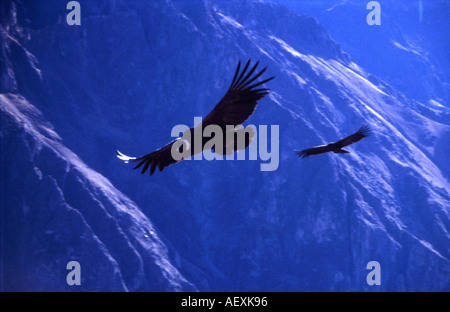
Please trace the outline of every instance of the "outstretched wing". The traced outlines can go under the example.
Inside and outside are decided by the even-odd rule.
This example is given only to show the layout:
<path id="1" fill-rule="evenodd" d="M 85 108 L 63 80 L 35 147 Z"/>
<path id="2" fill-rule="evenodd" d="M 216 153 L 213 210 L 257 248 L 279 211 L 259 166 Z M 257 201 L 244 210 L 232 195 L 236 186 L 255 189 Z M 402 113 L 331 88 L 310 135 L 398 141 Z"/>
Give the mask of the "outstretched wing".
<path id="1" fill-rule="evenodd" d="M 314 155 L 323 154 L 332 151 L 332 150 L 329 146 L 325 145 L 320 145 L 322 146 L 319 146 L 307 149 L 301 151 L 297 151 L 296 154 L 300 157 L 304 158 Z"/>
<path id="2" fill-rule="evenodd" d="M 251 84 L 257 79 L 266 71 L 267 67 L 266 67 L 258 73 L 253 75 L 259 63 L 258 61 L 247 73 L 250 63 L 250 59 L 240 73 L 240 69 L 241 63 L 239 62 L 232 82 L 226 94 L 209 114 L 205 118 L 202 125 L 206 126 L 212 124 L 221 126 L 230 125 L 237 126 L 243 124 L 253 113 L 257 105 L 257 101 L 259 100 L 269 93 L 269 89 L 263 88 L 256 88 L 276 77 L 272 77 L 256 83 Z"/>
<path id="3" fill-rule="evenodd" d="M 350 145 L 361 140 L 366 137 L 370 136 L 371 134 L 370 128 L 366 125 L 363 125 L 357 132 L 343 139 L 336 142 L 335 144 L 340 148 Z"/>
<path id="4" fill-rule="evenodd" d="M 250 59 L 240 73 L 240 67 L 241 63 L 239 62 L 232 82 L 226 94 L 210 113 L 206 117 L 203 121 L 203 127 L 212 124 L 222 126 L 231 125 L 236 126 L 240 125 L 251 116 L 256 107 L 258 101 L 270 91 L 264 88 L 255 88 L 273 79 L 274 77 L 269 78 L 260 82 L 252 83 L 257 79 L 266 71 L 267 67 L 262 70 L 257 74 L 253 75 L 259 63 L 258 61 L 247 73 L 250 63 Z M 125 155 L 117 150 L 117 157 L 127 163 L 137 163 L 134 169 L 142 167 L 141 174 L 145 173 L 148 168 L 151 176 L 158 166 L 160 172 L 166 167 L 178 161 L 173 158 L 171 152 L 175 140 L 159 150 L 138 158 Z"/>
<path id="5" fill-rule="evenodd" d="M 154 173 L 157 167 L 161 171 L 166 167 L 178 161 L 173 158 L 171 152 L 172 146 L 175 140 L 167 145 L 149 154 L 145 155 L 141 157 L 133 157 L 127 156 L 116 150 L 117 157 L 127 163 L 137 163 L 137 165 L 132 169 L 136 169 L 142 167 L 141 174 L 144 174 L 149 167 L 150 176 Z"/>

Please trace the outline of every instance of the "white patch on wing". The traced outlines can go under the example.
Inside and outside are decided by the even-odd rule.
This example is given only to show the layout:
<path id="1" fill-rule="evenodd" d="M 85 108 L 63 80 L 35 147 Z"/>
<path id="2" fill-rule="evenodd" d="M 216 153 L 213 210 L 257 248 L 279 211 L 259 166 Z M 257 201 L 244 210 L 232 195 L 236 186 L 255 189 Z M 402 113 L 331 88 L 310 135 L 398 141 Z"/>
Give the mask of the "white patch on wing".
<path id="1" fill-rule="evenodd" d="M 133 160 L 137 158 L 135 157 L 131 157 L 124 154 L 117 150 L 116 153 L 117 151 L 117 157 L 127 163 L 131 160 Z"/>

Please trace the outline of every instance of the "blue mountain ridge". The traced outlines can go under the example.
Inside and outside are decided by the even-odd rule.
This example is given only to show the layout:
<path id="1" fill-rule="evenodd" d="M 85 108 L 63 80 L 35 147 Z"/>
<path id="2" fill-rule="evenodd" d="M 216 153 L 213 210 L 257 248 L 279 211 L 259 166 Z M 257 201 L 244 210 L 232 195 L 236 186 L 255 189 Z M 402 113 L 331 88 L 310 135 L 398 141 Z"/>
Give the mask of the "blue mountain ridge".
<path id="1" fill-rule="evenodd" d="M 371 74 L 377 76 L 396 89 L 425 105 L 433 106 L 437 103 L 443 105 L 448 104 L 450 99 L 450 58 L 448 57 L 450 32 L 447 26 L 450 3 L 444 0 L 422 1 L 424 0 L 406 1 L 386 0 L 378 2 L 380 6 L 380 25 L 371 27 L 367 25 L 366 16 L 373 10 L 366 8 L 370 1 L 351 0 L 305 1 L 285 0 L 270 0 L 282 4 L 297 13 L 313 16 L 330 31 L 330 35 L 338 42 L 344 50 L 352 56 L 352 60 L 365 69 Z"/>

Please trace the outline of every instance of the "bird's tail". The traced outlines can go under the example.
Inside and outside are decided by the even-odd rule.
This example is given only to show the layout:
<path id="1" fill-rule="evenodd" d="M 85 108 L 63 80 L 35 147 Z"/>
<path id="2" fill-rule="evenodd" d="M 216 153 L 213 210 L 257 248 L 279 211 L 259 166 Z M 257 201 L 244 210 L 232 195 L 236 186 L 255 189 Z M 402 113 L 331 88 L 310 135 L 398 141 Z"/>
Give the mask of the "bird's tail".
<path id="1" fill-rule="evenodd" d="M 333 152 L 335 153 L 344 154 L 347 153 L 351 153 L 347 151 L 342 149 L 340 149 L 335 151 Z"/>
<path id="2" fill-rule="evenodd" d="M 237 151 L 246 149 L 253 141 L 255 137 L 255 130 L 251 127 L 248 127 L 244 128 L 239 128 L 234 131 L 237 134 L 234 138 L 234 150 Z"/>
<path id="3" fill-rule="evenodd" d="M 255 130 L 249 126 L 245 128 L 241 127 L 225 133 L 224 142 L 222 149 L 223 150 L 215 149 L 214 148 L 214 152 L 221 155 L 230 155 L 234 153 L 239 151 L 244 150 L 252 143 L 255 137 Z"/>

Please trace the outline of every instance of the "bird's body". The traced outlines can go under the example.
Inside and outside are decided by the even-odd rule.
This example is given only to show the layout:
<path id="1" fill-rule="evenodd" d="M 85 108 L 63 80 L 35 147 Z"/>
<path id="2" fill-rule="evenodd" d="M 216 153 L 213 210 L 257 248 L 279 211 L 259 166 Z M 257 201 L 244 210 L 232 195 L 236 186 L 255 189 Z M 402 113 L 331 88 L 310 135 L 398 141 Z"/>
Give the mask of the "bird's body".
<path id="1" fill-rule="evenodd" d="M 336 142 L 330 143 L 326 145 L 322 145 L 307 149 L 296 152 L 298 156 L 305 158 L 313 155 L 317 155 L 326 153 L 331 152 L 342 154 L 351 153 L 343 149 L 343 148 L 347 146 L 357 142 L 370 135 L 371 134 L 370 130 L 368 126 L 364 125 L 355 133 L 343 139 Z"/>
<path id="2" fill-rule="evenodd" d="M 257 105 L 257 101 L 264 97 L 270 91 L 265 88 L 254 89 L 257 87 L 273 79 L 274 77 L 269 78 L 259 82 L 252 83 L 264 73 L 267 67 L 262 70 L 257 74 L 253 75 L 259 63 L 258 61 L 247 73 L 250 63 L 250 59 L 240 73 L 240 69 L 241 63 L 239 62 L 232 82 L 228 90 L 225 95 L 221 100 L 199 125 L 184 132 L 182 136 L 163 147 L 149 154 L 139 157 L 128 157 L 117 150 L 117 157 L 123 161 L 137 163 L 134 169 L 142 167 L 141 173 L 145 173 L 150 166 L 150 175 L 152 175 L 158 166 L 161 172 L 165 167 L 187 158 L 203 152 L 208 141 L 215 137 L 217 131 L 210 137 L 199 136 L 195 133 L 203 133 L 210 126 L 220 131 L 223 135 L 222 142 L 223 140 L 222 148 L 216 146 L 212 148 L 214 152 L 218 152 L 224 154 L 229 154 L 240 149 L 245 148 L 251 143 L 252 137 L 250 133 L 246 134 L 245 139 L 244 146 L 236 146 L 236 141 L 230 141 L 230 138 L 234 138 L 242 130 L 237 128 L 244 123 L 253 113 Z"/>

